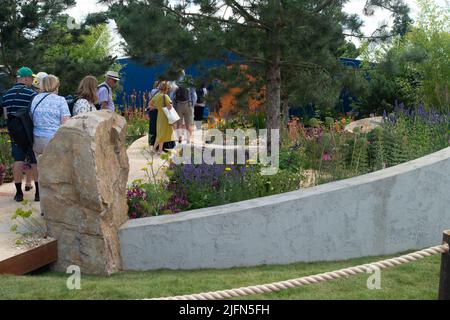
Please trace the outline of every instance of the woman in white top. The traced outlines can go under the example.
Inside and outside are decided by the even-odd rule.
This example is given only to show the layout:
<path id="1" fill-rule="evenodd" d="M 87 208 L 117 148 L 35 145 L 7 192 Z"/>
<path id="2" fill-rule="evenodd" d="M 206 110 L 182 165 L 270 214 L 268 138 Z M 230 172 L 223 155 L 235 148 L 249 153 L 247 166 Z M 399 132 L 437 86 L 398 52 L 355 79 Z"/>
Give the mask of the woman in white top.
<path id="1" fill-rule="evenodd" d="M 41 88 L 43 92 L 35 96 L 31 104 L 31 115 L 34 126 L 33 131 L 34 139 L 33 150 L 36 156 L 36 158 L 43 153 L 45 148 L 56 133 L 61 125 L 70 119 L 70 112 L 66 101 L 64 97 L 58 95 L 58 92 L 60 83 L 58 78 L 53 75 L 49 75 L 42 80 Z"/>
<path id="2" fill-rule="evenodd" d="M 98 102 L 97 91 L 98 82 L 96 78 L 92 76 L 86 76 L 80 83 L 78 89 L 77 96 L 77 100 L 74 105 L 73 110 L 73 115 L 76 116 L 76 115 L 97 110 L 95 106 Z"/>

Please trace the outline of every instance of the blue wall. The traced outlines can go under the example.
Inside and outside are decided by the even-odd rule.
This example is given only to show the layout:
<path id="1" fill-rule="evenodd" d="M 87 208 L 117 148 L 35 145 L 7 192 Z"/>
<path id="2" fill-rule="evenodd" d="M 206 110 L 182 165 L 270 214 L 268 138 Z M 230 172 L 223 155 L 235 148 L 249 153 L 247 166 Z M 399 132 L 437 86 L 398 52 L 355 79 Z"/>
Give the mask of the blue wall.
<path id="1" fill-rule="evenodd" d="M 161 65 L 149 67 L 139 64 L 128 58 L 121 58 L 116 61 L 123 66 L 121 73 L 122 76 L 121 83 L 123 90 L 116 95 L 116 104 L 120 106 L 126 105 L 136 107 L 143 107 L 143 95 L 149 93 L 153 87 L 153 83 L 162 75 L 166 73 L 168 65 Z M 199 67 L 191 66 L 185 69 L 186 74 L 195 78 L 201 76 L 203 71 L 204 72 L 210 68 L 223 65 L 225 61 L 218 60 L 214 61 L 205 61 L 201 63 Z M 340 101 L 336 106 L 336 110 L 342 112 L 347 112 L 351 111 L 351 102 L 354 98 L 349 91 L 343 90 L 341 94 Z M 290 115 L 303 116 L 314 116 L 314 105 L 311 104 L 307 106 L 291 108 Z M 340 58 L 341 62 L 345 66 L 351 67 L 356 69 L 359 68 L 362 62 L 359 60 L 347 58 Z M 229 60 L 237 60 L 236 56 L 230 56 Z M 131 97 L 134 95 L 136 98 Z"/>
<path id="2" fill-rule="evenodd" d="M 151 91 L 154 83 L 159 77 L 167 72 L 169 65 L 165 64 L 150 67 L 139 64 L 129 58 L 119 58 L 116 62 L 124 66 L 123 67 L 120 72 L 122 77 L 120 83 L 123 89 L 122 91 L 117 93 L 115 101 L 117 105 L 124 105 L 142 107 L 143 105 L 143 95 Z M 204 61 L 199 64 L 199 66 L 190 66 L 185 69 L 185 73 L 195 78 L 199 77 L 210 68 L 217 67 L 223 65 L 226 61 L 217 60 L 212 61 Z M 231 56 L 227 57 L 232 60 L 236 60 L 236 57 Z M 131 98 L 133 94 L 137 97 L 135 99 Z"/>

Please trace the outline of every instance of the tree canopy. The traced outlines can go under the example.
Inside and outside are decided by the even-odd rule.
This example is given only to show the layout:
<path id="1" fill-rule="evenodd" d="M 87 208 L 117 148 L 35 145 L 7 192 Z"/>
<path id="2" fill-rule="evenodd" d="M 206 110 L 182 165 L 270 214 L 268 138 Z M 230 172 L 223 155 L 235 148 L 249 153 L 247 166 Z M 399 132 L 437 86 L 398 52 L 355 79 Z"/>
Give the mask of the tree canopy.
<path id="1" fill-rule="evenodd" d="M 449 112 L 450 100 L 450 17 L 448 7 L 440 7 L 430 0 L 418 0 L 420 11 L 416 22 L 410 26 L 409 31 L 403 35 L 397 36 L 391 44 L 377 47 L 364 46 L 363 53 L 367 60 L 372 60 L 376 63 L 376 68 L 372 67 L 372 63 L 365 62 L 371 80 L 360 104 L 365 113 L 391 111 L 396 102 L 412 106 L 422 103 L 428 108 L 443 112 Z"/>
<path id="2" fill-rule="evenodd" d="M 68 28 L 68 16 L 62 13 L 75 4 L 76 0 L 50 0 L 46 1 L 30 0 L 3 0 L 0 12 L 0 64 L 7 75 L 6 84 L 10 85 L 15 79 L 16 70 L 22 66 L 30 66 L 35 72 L 43 71 L 57 75 L 61 81 L 60 91 L 64 94 L 74 93 L 82 77 L 89 74 L 97 76 L 102 75 L 114 61 L 107 50 L 109 43 L 105 26 L 93 27 L 85 23 L 76 28 Z"/>
<path id="3" fill-rule="evenodd" d="M 356 15 L 347 14 L 342 9 L 347 0 L 244 0 L 193 0 L 177 1 L 155 0 L 108 0 L 110 7 L 110 16 L 115 19 L 119 31 L 127 43 L 126 49 L 131 56 L 148 65 L 163 63 L 169 63 L 176 69 L 185 67 L 205 59 L 223 59 L 227 61 L 231 52 L 241 58 L 235 64 L 246 63 L 247 71 L 254 79 L 259 79 L 265 93 L 265 108 L 268 128 L 280 129 L 280 113 L 283 97 L 288 100 L 307 92 L 325 98 L 330 91 L 336 97 L 339 80 L 334 75 L 340 69 L 339 58 L 347 36 L 364 37 L 360 30 L 363 21 Z M 402 32 L 408 21 L 408 7 L 400 0 L 368 0 L 366 4 L 366 14 L 372 14 L 374 8 L 383 8 L 391 11 L 395 19 L 394 32 Z M 386 26 L 379 28 L 370 39 L 386 40 L 390 35 Z M 301 88 L 312 88 L 308 85 L 311 80 L 316 82 L 315 90 L 293 90 L 292 84 L 297 84 Z M 333 100 L 328 98 L 328 103 Z"/>

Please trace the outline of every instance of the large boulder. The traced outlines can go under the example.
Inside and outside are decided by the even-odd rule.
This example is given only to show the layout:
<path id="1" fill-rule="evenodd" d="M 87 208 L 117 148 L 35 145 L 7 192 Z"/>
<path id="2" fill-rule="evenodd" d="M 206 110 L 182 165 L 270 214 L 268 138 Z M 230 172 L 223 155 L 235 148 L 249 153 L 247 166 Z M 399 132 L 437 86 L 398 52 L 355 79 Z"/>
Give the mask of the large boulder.
<path id="1" fill-rule="evenodd" d="M 126 122 L 124 118 L 110 111 L 103 110 L 80 115 L 73 118 L 60 128 L 47 147 L 44 153 L 38 160 L 38 165 L 41 194 L 41 207 L 50 235 L 58 240 L 58 260 L 54 266 L 54 270 L 63 271 L 70 265 L 80 266 L 82 273 L 93 274 L 110 274 L 121 269 L 120 246 L 118 236 L 118 229 L 128 219 L 127 212 L 126 189 L 129 166 L 125 145 L 126 129 Z"/>

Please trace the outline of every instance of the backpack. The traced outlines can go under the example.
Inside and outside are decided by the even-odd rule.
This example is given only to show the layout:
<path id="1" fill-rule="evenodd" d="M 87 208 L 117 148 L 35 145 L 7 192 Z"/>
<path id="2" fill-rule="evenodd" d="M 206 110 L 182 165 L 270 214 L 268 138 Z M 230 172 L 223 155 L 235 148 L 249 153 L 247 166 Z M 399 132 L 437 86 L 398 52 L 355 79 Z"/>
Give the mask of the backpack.
<path id="1" fill-rule="evenodd" d="M 103 83 L 104 84 L 102 84 L 97 87 L 97 92 L 100 88 L 105 87 L 107 89 L 108 93 L 108 95 L 110 94 L 110 90 L 108 86 L 107 85 Z M 95 103 L 95 106 L 97 110 L 101 110 L 102 108 L 101 104 L 99 101 L 96 105 Z"/>
<path id="2" fill-rule="evenodd" d="M 204 104 L 205 102 L 205 96 L 203 88 L 201 88 L 196 90 L 197 98 L 197 104 Z"/>
<path id="3" fill-rule="evenodd" d="M 48 93 L 39 101 L 33 110 L 30 117 L 29 108 L 21 110 L 13 114 L 8 115 L 7 125 L 8 131 L 12 141 L 17 145 L 23 150 L 27 150 L 28 148 L 32 147 L 33 143 L 33 129 L 34 127 L 32 117 L 37 107 L 50 93 Z M 31 101 L 30 104 L 31 107 Z"/>
<path id="4" fill-rule="evenodd" d="M 73 109 L 75 104 L 78 100 L 78 97 L 74 97 L 71 95 L 65 97 L 66 102 L 67 102 L 71 117 L 72 115 L 73 117 Z"/>
<path id="5" fill-rule="evenodd" d="M 184 87 L 185 86 L 180 86 L 177 90 L 175 94 L 175 100 L 178 102 L 183 102 L 190 101 L 190 97 L 188 88 Z"/>

